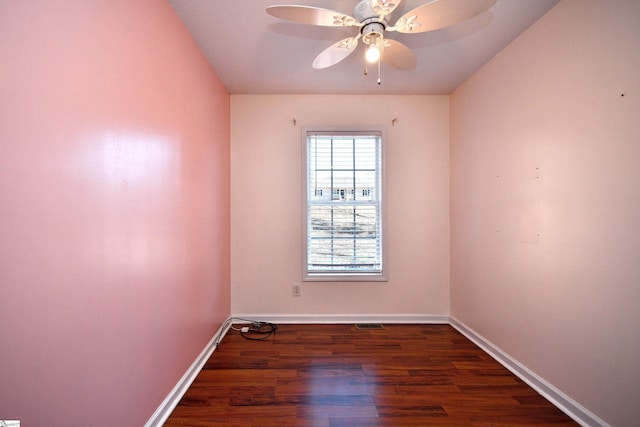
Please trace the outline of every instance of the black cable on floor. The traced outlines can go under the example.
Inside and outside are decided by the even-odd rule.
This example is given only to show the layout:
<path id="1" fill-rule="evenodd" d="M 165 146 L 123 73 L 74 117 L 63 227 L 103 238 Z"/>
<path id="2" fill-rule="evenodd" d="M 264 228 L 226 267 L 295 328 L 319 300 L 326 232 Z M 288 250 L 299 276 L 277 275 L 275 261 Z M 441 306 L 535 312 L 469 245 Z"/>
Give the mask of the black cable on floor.
<path id="1" fill-rule="evenodd" d="M 274 335 L 278 327 L 274 323 L 264 322 L 235 317 L 230 317 L 224 322 L 215 339 L 215 346 L 218 347 L 221 341 L 227 327 L 230 329 L 240 332 L 241 336 L 246 339 L 253 340 L 266 340 L 272 335 Z M 251 323 L 247 332 L 243 332 L 241 328 L 233 327 L 233 321 L 238 321 Z"/>
<path id="2" fill-rule="evenodd" d="M 249 328 L 250 329 L 246 332 L 241 331 L 240 333 L 243 338 L 250 340 L 264 340 L 268 339 L 271 335 L 275 335 L 278 327 L 275 324 L 267 322 L 253 322 Z"/>

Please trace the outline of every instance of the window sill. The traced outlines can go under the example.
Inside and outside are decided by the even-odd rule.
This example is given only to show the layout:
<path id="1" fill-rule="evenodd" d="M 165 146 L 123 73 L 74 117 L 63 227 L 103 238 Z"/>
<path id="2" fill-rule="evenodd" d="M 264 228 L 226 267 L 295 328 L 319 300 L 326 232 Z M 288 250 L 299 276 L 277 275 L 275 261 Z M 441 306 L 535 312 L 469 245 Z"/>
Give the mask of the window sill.
<path id="1" fill-rule="evenodd" d="M 384 275 L 378 274 L 310 274 L 303 277 L 302 281 L 305 282 L 387 282 L 388 278 Z"/>

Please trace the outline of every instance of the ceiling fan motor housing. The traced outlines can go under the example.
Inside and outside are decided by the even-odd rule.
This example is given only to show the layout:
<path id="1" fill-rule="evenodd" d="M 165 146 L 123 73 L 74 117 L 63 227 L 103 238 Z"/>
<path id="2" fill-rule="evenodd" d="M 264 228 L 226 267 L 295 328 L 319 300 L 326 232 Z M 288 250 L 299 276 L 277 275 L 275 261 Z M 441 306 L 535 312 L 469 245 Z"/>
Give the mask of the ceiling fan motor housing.
<path id="1" fill-rule="evenodd" d="M 357 21 L 362 23 L 366 20 L 374 18 L 378 18 L 378 16 L 374 11 L 370 3 L 370 0 L 361 0 L 355 7 L 353 11 L 353 16 Z"/>
<path id="2" fill-rule="evenodd" d="M 365 44 L 369 44 L 371 42 L 381 38 L 386 27 L 386 23 L 372 8 L 370 0 L 361 0 L 355 7 L 353 13 L 354 18 L 363 25 L 360 30 Z"/>

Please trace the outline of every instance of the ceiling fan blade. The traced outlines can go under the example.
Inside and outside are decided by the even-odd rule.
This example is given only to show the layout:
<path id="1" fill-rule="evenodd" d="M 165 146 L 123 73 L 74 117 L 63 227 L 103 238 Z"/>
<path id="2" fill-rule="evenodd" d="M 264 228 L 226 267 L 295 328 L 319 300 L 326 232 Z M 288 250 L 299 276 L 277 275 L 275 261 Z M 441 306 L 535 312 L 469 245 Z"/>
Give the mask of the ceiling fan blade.
<path id="1" fill-rule="evenodd" d="M 275 17 L 299 23 L 323 26 L 355 26 L 359 25 L 356 19 L 343 13 L 327 9 L 315 7 L 298 5 L 277 5 L 267 7 L 266 12 Z"/>
<path id="2" fill-rule="evenodd" d="M 357 36 L 346 38 L 332 45 L 319 54 L 314 60 L 312 65 L 314 69 L 325 69 L 338 63 L 355 51 L 360 37 L 360 33 Z"/>
<path id="3" fill-rule="evenodd" d="M 397 7 L 400 4 L 401 0 L 370 0 L 371 7 L 373 11 L 379 15 L 384 16 L 391 14 Z"/>
<path id="4" fill-rule="evenodd" d="M 495 4 L 496 0 L 432 0 L 410 11 L 398 19 L 392 28 L 386 28 L 389 30 L 394 30 L 403 33 L 417 33 L 430 31 L 442 28 L 462 22 L 471 18 L 487 10 Z"/>
<path id="5" fill-rule="evenodd" d="M 380 60 L 386 64 L 401 70 L 406 70 L 415 68 L 417 64 L 417 60 L 415 55 L 407 46 L 396 40 L 390 39 L 384 39 L 384 49 L 381 55 Z"/>

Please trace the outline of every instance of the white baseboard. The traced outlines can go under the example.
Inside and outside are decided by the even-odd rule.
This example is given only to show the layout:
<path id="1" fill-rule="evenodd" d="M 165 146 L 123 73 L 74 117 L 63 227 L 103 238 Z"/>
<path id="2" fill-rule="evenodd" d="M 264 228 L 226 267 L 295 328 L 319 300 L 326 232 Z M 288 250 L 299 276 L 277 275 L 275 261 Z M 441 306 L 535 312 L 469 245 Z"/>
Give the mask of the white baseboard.
<path id="1" fill-rule="evenodd" d="M 261 314 L 243 314 L 241 315 L 234 315 L 233 317 L 280 324 L 339 324 L 362 323 L 405 324 L 445 324 L 449 323 L 449 315 L 400 314 L 380 315 L 375 314 L 369 315 L 283 315 Z"/>
<path id="2" fill-rule="evenodd" d="M 181 399 L 202 369 L 207 361 L 215 350 L 217 345 L 227 332 L 232 324 L 227 320 L 222 325 L 203 350 L 157 409 L 145 425 L 145 427 L 159 427 L 163 425 L 169 417 Z"/>
<path id="3" fill-rule="evenodd" d="M 463 323 L 452 317 L 450 317 L 449 323 L 456 329 L 477 345 L 502 365 L 534 389 L 561 410 L 582 426 L 589 427 L 610 427 L 608 424 L 592 413 L 551 384 L 526 367 L 469 327 Z"/>

